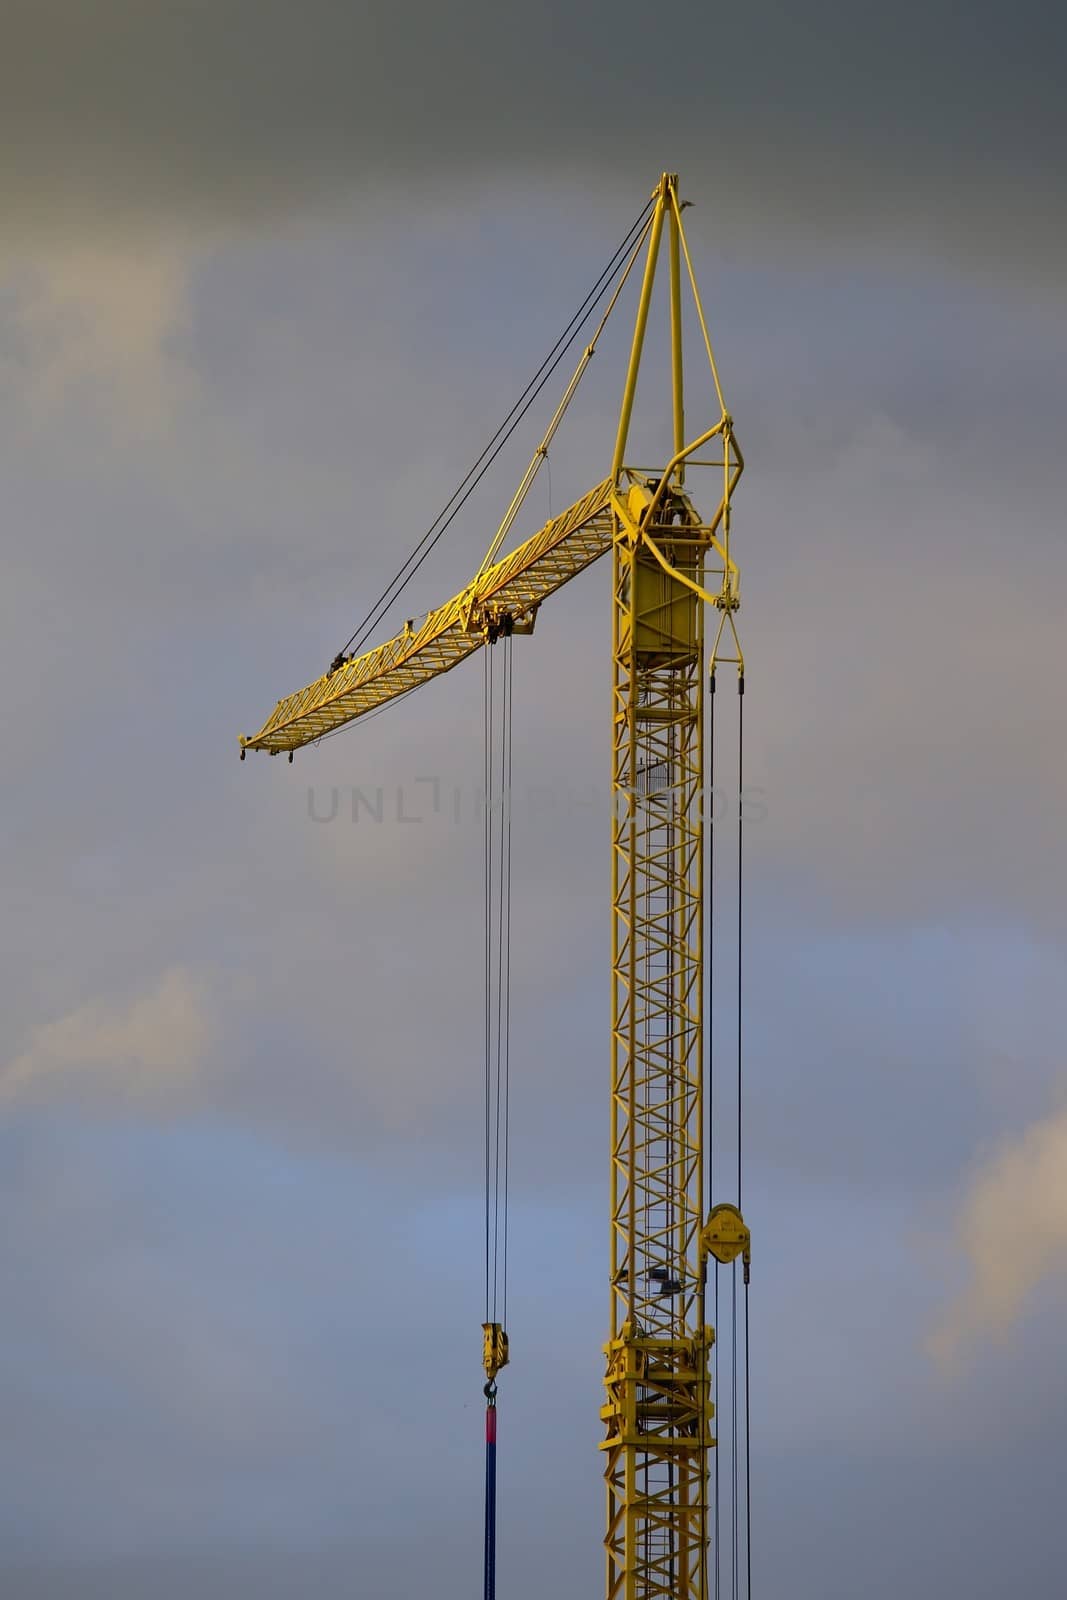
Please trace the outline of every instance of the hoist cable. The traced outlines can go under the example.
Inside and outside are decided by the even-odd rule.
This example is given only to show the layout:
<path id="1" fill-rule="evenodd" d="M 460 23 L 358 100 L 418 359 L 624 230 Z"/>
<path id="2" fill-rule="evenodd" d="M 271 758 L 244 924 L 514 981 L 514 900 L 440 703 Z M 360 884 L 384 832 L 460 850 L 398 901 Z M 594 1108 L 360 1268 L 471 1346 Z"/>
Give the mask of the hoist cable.
<path id="1" fill-rule="evenodd" d="M 494 939 L 495 989 L 493 1059 L 494 1137 L 493 1183 L 493 1263 L 492 1320 L 497 1321 L 500 1245 L 501 1107 L 501 1075 L 503 944 L 500 934 L 500 923 L 503 915 L 504 871 L 502 839 L 503 835 L 505 802 L 501 783 L 492 801 L 495 819 L 498 795 L 501 809 L 497 825 L 497 839 L 493 867 L 497 882 L 496 916 L 493 924 Z M 493 751 L 493 783 L 497 784 L 497 752 Z M 501 727 L 501 736 L 498 741 L 502 776 L 503 740 Z"/>
<path id="2" fill-rule="evenodd" d="M 494 1081 L 493 1076 L 494 1013 L 493 1006 L 494 859 L 494 801 L 496 724 L 494 702 L 495 674 L 494 651 L 484 650 L 483 686 L 484 748 L 483 752 L 485 967 L 484 1109 L 485 1165 L 485 1324 L 495 1323 L 496 1228 L 495 1223 Z M 496 1387 L 494 1377 L 488 1374 L 484 1390 L 486 1400 L 483 1571 L 483 1600 L 495 1600 L 496 1548 Z"/>
<path id="3" fill-rule="evenodd" d="M 715 675 L 712 671 L 709 682 L 709 701 L 707 737 L 707 828 L 707 1212 L 715 1205 Z"/>
<path id="4" fill-rule="evenodd" d="M 416 573 L 506 445 L 576 339 L 581 328 L 602 296 L 645 224 L 653 204 L 650 199 L 529 382 L 460 483 L 385 589 L 335 657 L 339 661 L 354 645 L 357 652 Z"/>
<path id="5" fill-rule="evenodd" d="M 715 928 L 714 905 L 715 830 L 715 674 L 713 669 L 709 676 L 708 793 L 706 797 L 708 824 L 707 873 L 707 1061 L 708 1085 L 706 1127 L 708 1162 L 707 1202 L 706 1211 L 709 1216 L 714 1200 L 715 1142 L 714 1025 L 714 940 Z M 714 1600 L 720 1600 L 721 1567 L 720 1552 L 720 1454 L 717 1447 L 714 1454 L 713 1531 Z M 713 1325 L 717 1331 L 719 1316 L 719 1262 L 714 1264 Z"/>
<path id="6" fill-rule="evenodd" d="M 738 1210 L 742 1210 L 742 1003 L 743 997 L 742 978 L 743 928 L 743 757 L 744 753 L 743 738 L 744 678 L 743 672 L 738 679 L 738 808 L 737 841 L 737 1202 Z"/>
<path id="7" fill-rule="evenodd" d="M 737 1270 L 735 1261 L 731 1273 L 731 1353 L 732 1361 L 731 1384 L 731 1465 L 732 1487 L 731 1499 L 732 1521 L 732 1543 L 731 1586 L 732 1600 L 739 1600 L 739 1509 L 738 1400 L 737 1320 Z"/>
<path id="8" fill-rule="evenodd" d="M 494 1071 L 494 1117 L 493 1318 L 496 1322 L 499 1297 L 504 1294 L 501 1255 L 503 1143 L 506 1139 L 504 1068 L 505 967 L 506 955 L 505 921 L 508 910 L 509 886 L 506 875 L 506 857 L 505 838 L 509 830 L 508 812 L 509 804 L 506 783 L 506 762 L 508 714 L 509 655 L 510 639 L 504 638 L 502 656 L 501 710 L 499 734 L 499 815 L 495 868 L 498 886 L 495 926 L 496 943 Z"/>
<path id="9" fill-rule="evenodd" d="M 505 1328 L 507 1297 L 508 1187 L 510 1148 L 510 997 L 512 777 L 513 745 L 512 730 L 513 656 L 511 635 L 503 634 L 498 677 L 498 652 L 490 644 L 484 652 L 484 736 L 485 1040 L 485 1170 L 486 1322 L 490 1336 Z M 495 1600 L 496 1585 L 497 1447 L 497 1370 L 487 1362 L 486 1402 L 483 1600 Z"/>
<path id="10" fill-rule="evenodd" d="M 748 1273 L 745 1267 L 743 1317 L 738 1316 L 738 1263 L 731 1271 L 729 1408 L 730 1414 L 730 1536 L 729 1587 L 731 1600 L 751 1599 L 751 1468 L 750 1337 Z M 736 1176 L 738 1212 L 743 1204 L 743 881 L 744 827 L 744 675 L 738 674 L 736 922 Z M 714 967 L 715 939 L 715 672 L 709 682 L 708 766 L 710 794 L 707 879 L 708 1015 L 708 1091 L 707 1124 L 709 1205 L 715 1198 L 715 1085 L 714 1078 L 715 998 Z M 714 1600 L 720 1600 L 723 1583 L 721 1537 L 723 1531 L 721 1458 L 716 1449 L 714 1468 Z M 719 1322 L 719 1273 L 716 1261 L 714 1288 L 714 1326 Z"/>
<path id="11" fill-rule="evenodd" d="M 510 1149 L 510 1000 L 512 772 L 512 695 L 513 657 L 511 637 L 506 635 L 501 639 L 499 683 L 495 665 L 497 653 L 491 646 L 486 652 L 486 850 L 485 873 L 486 915 L 486 1062 L 485 1066 L 486 1134 L 487 1322 L 506 1322 L 507 1276 L 508 1185 Z"/>
<path id="12" fill-rule="evenodd" d="M 484 1102 L 485 1262 L 485 1322 L 491 1322 L 491 1116 L 492 1094 L 491 1070 L 492 1018 L 491 962 L 492 912 L 492 817 L 491 794 L 492 774 L 491 765 L 493 714 L 493 691 L 492 652 L 487 649 L 484 653 L 483 700 L 484 736 L 484 766 L 483 770 L 485 931 Z"/>
<path id="13" fill-rule="evenodd" d="M 506 798 L 506 830 L 503 847 L 504 875 L 506 894 L 503 943 L 505 952 L 502 1008 L 503 1014 L 503 1081 L 504 1115 L 502 1256 L 502 1323 L 507 1326 L 507 1271 L 508 1249 L 510 1135 L 510 982 L 511 960 L 511 892 L 513 725 L 512 713 L 513 691 L 513 642 L 510 636 L 505 638 L 505 663 L 506 673 L 504 742 L 505 746 L 505 767 L 504 794 Z"/>
<path id="14" fill-rule="evenodd" d="M 750 1450 L 751 1427 L 750 1410 L 750 1352 L 749 1329 L 749 1284 L 746 1278 L 744 1286 L 744 1382 L 745 1408 L 745 1487 L 746 1509 L 746 1562 L 747 1600 L 751 1600 L 752 1590 L 751 1485 Z"/>
<path id="15" fill-rule="evenodd" d="M 714 1476 L 715 1487 L 714 1500 L 714 1590 L 715 1600 L 720 1600 L 721 1591 L 720 1514 L 720 1453 L 716 1445 Z M 714 1270 L 714 1326 L 717 1334 L 719 1323 L 719 1263 L 716 1259 Z"/>
<path id="16" fill-rule="evenodd" d="M 743 868 L 744 846 L 744 712 L 745 679 L 742 671 L 738 679 L 738 810 L 737 897 L 737 1164 L 738 1211 L 742 1210 L 743 1110 Z M 744 1507 L 746 1559 L 745 1568 L 747 1595 L 751 1598 L 751 1512 L 749 1310 L 749 1293 L 748 1270 L 746 1265 L 744 1277 L 744 1421 L 745 1503 Z M 737 1365 L 736 1340 L 735 1334 L 735 1373 Z"/>

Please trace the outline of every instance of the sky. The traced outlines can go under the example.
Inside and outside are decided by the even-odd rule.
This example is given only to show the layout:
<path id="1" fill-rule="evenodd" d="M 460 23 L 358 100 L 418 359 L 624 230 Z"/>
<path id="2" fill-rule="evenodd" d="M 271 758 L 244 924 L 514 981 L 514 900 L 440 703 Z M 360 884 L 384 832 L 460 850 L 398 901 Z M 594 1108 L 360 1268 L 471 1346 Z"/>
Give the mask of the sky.
<path id="1" fill-rule="evenodd" d="M 762 1596 L 1060 1600 L 1067 1542 L 1057 1493 L 1067 1412 L 1067 1079 L 1062 978 L 1065 947 L 1062 472 L 1067 334 L 1062 15 L 1049 6 L 839 4 L 488 6 L 0 1 L 0 414 L 4 952 L 0 968 L 0 1589 L 12 1600 L 348 1596 L 469 1596 L 481 1581 L 481 1389 L 481 674 L 471 665 L 289 765 L 236 754 L 279 697 L 322 671 L 483 447 L 666 169 L 680 172 L 689 239 L 747 469 L 734 508 L 746 664 L 746 774 L 766 813 L 745 835 L 746 1212 L 752 1225 L 753 1592 Z M 511 1366 L 501 1378 L 500 1590 L 514 1600 L 597 1593 L 602 1583 L 601 1368 L 607 1316 L 609 590 L 600 565 L 553 599 L 515 650 L 515 756 Z M 628 340 L 623 302 L 519 521 L 523 535 L 607 474 Z M 548 393 L 405 595 L 398 622 L 457 591 L 477 565 L 552 408 Z M 670 444 L 660 338 L 638 396 L 635 437 L 653 458 Z M 383 822 L 351 813 L 354 788 L 385 795 Z M 714 404 L 692 361 L 691 420 Z"/>

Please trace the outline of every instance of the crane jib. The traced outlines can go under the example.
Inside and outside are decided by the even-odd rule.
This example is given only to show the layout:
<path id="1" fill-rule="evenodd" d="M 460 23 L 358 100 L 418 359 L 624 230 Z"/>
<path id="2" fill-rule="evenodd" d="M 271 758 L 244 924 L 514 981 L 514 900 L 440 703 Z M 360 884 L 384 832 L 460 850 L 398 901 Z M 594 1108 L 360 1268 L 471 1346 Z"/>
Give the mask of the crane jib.
<path id="1" fill-rule="evenodd" d="M 611 505 L 612 483 L 606 479 L 483 574 L 456 597 L 428 614 L 418 629 L 409 623 L 401 634 L 363 654 L 354 657 L 280 702 L 259 733 L 241 739 L 241 747 L 277 754 L 302 747 L 451 669 L 486 642 L 499 618 L 529 619 L 541 602 L 611 548 L 613 533 Z"/>

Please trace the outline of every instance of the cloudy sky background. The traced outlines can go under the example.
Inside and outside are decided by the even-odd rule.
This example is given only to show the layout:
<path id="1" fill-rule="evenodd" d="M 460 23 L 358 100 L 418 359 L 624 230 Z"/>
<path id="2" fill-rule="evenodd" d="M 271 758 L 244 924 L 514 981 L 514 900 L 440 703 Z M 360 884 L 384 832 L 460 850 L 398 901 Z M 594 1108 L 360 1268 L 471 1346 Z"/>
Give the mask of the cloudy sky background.
<path id="1" fill-rule="evenodd" d="M 0 451 L 4 489 L 4 946 L 0 1070 L 0 1585 L 11 1600 L 272 1595 L 468 1596 L 479 1584 L 480 1518 L 480 827 L 431 810 L 426 776 L 470 796 L 481 764 L 480 673 L 472 667 L 296 762 L 237 761 L 235 736 L 325 665 L 462 476 L 668 165 L 695 203 L 686 220 L 748 469 L 738 501 L 749 775 L 768 803 L 748 842 L 748 1201 L 753 1229 L 755 1591 L 811 1599 L 1062 1594 L 1067 1225 L 1063 656 L 1064 22 L 1050 7 L 781 5 L 541 8 L 230 4 L 3 3 L 0 7 Z M 599 1592 L 602 1507 L 597 1414 L 606 1313 L 608 596 L 599 568 L 559 596 L 516 650 L 513 1363 L 502 1383 L 501 1583 L 513 1600 Z M 627 335 L 622 325 L 602 350 L 527 510 L 525 532 L 606 472 Z M 417 577 L 401 617 L 453 592 L 481 557 L 545 409 Z M 313 822 L 336 786 L 401 787 L 422 823 Z M 667 444 L 652 364 L 640 427 L 650 454 Z"/>

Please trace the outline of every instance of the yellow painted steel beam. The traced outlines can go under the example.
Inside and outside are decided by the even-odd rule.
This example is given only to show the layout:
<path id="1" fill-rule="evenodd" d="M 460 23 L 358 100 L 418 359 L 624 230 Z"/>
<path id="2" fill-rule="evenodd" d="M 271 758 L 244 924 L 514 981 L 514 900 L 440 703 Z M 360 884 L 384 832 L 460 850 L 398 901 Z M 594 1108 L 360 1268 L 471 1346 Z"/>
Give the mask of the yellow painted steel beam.
<path id="1" fill-rule="evenodd" d="M 604 1408 L 608 1600 L 704 1600 L 708 1544 L 707 1461 L 714 1440 L 709 1357 L 715 1334 L 705 1325 L 703 1049 L 705 565 L 715 537 L 677 484 L 685 451 L 677 451 L 671 470 L 653 487 L 637 483 L 612 499 L 617 523 L 613 552 L 614 741 L 611 1302 Z"/>
<path id="2" fill-rule="evenodd" d="M 652 216 L 645 270 L 641 288 L 628 368 L 625 383 L 612 465 L 612 478 L 619 479 L 625 455 L 655 276 L 664 219 L 676 179 L 665 173 L 656 192 L 656 205 Z"/>
<path id="3" fill-rule="evenodd" d="M 473 583 L 447 603 L 430 612 L 418 628 L 412 627 L 368 652 L 348 659 L 341 666 L 281 701 L 258 733 L 240 738 L 242 750 L 257 750 L 277 754 L 296 750 L 446 672 L 479 648 L 508 619 L 521 624 L 529 620 L 542 601 L 612 548 L 613 519 L 610 509 L 612 481 L 605 480 L 504 558 L 486 569 Z"/>
<path id="4" fill-rule="evenodd" d="M 708 1459 L 714 1442 L 711 1357 L 715 1331 L 705 1323 L 706 1256 L 732 1250 L 743 1225 L 716 1209 L 713 1229 L 705 1221 L 704 727 L 707 674 L 706 606 L 721 612 L 712 661 L 727 619 L 734 639 L 739 577 L 729 549 L 730 498 L 744 467 L 724 404 L 686 244 L 675 178 L 666 173 L 661 181 L 620 416 L 614 465 L 613 616 L 613 781 L 611 1322 L 605 1381 L 606 1583 L 607 1600 L 708 1600 Z M 669 219 L 673 457 L 659 473 L 642 475 L 622 469 L 664 213 Z M 720 420 L 685 446 L 680 291 L 683 252 L 721 412 Z M 686 491 L 685 465 L 716 436 L 722 440 L 722 478 L 718 507 L 704 522 Z M 711 568 L 719 587 L 706 585 Z"/>
<path id="5" fill-rule="evenodd" d="M 680 270 L 680 240 L 679 213 L 676 203 L 670 205 L 670 310 L 672 385 L 673 441 L 675 456 L 683 451 L 685 442 L 681 291 Z M 680 483 L 684 485 L 684 466 L 680 473 Z"/>

